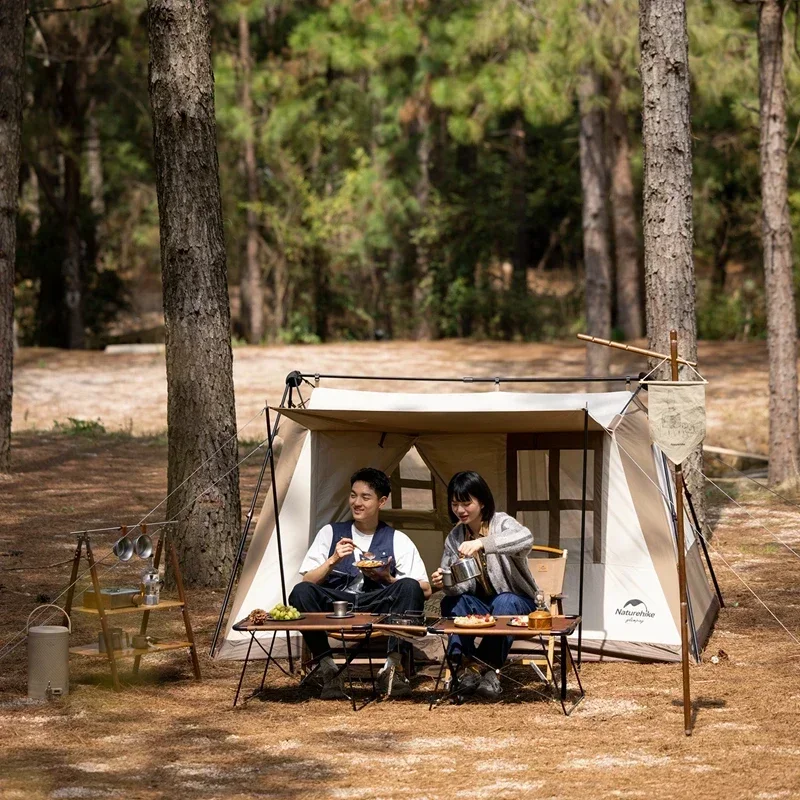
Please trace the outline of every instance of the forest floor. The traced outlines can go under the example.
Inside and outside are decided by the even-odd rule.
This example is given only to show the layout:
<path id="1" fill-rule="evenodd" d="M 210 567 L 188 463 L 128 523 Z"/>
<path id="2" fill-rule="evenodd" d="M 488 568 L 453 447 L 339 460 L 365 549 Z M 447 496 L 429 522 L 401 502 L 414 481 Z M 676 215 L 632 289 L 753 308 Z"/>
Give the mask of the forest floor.
<path id="1" fill-rule="evenodd" d="M 581 674 L 588 696 L 569 719 L 562 716 L 559 707 L 525 692 L 523 702 L 443 706 L 429 713 L 430 678 L 417 677 L 412 698 L 370 705 L 355 715 L 345 701 L 323 702 L 285 677 L 270 676 L 266 693 L 233 710 L 231 706 L 240 664 L 212 662 L 207 656 L 222 593 L 190 590 L 189 605 L 200 648 L 203 681 L 195 682 L 185 653 L 148 656 L 136 680 L 123 660 L 123 694 L 114 694 L 103 662 L 72 658 L 70 696 L 47 705 L 26 700 L 25 643 L 0 663 L 0 798 L 9 798 L 277 798 L 402 799 L 465 798 L 791 798 L 800 796 L 800 650 L 728 566 L 773 608 L 793 634 L 800 637 L 797 551 L 800 543 L 795 510 L 738 482 L 725 483 L 742 508 L 709 495 L 714 525 L 712 556 L 726 601 L 700 664 L 691 667 L 695 727 L 692 738 L 683 735 L 680 666 L 667 664 L 585 663 Z M 164 499 L 166 482 L 164 355 L 122 355 L 21 351 L 15 381 L 14 476 L 0 485 L 0 637 L 4 645 L 23 627 L 28 613 L 45 596 L 55 598 L 68 581 L 69 565 L 31 570 L 71 558 L 75 540 L 54 534 L 139 517 Z M 278 403 L 284 375 L 291 370 L 420 375 L 581 374 L 583 349 L 569 345 L 502 345 L 448 342 L 436 345 L 364 344 L 292 348 L 242 348 L 235 351 L 239 425 L 255 414 L 264 400 Z M 701 347 L 702 369 L 709 380 L 710 443 L 764 453 L 766 442 L 766 354 L 763 345 L 711 344 Z M 180 631 L 180 615 L 153 614 L 153 631 L 161 635 Z M 247 461 L 241 472 L 242 497 L 249 502 L 259 465 Z M 78 615 L 72 642 L 94 640 L 96 624 Z M 108 433 L 72 425 L 46 430 L 71 418 L 102 421 Z M 622 353 L 613 370 L 638 372 L 640 364 Z M 125 567 L 104 569 L 103 581 L 124 582 Z M 104 554 L 111 539 L 97 537 L 96 549 Z M 255 667 L 246 686 L 259 680 Z"/>

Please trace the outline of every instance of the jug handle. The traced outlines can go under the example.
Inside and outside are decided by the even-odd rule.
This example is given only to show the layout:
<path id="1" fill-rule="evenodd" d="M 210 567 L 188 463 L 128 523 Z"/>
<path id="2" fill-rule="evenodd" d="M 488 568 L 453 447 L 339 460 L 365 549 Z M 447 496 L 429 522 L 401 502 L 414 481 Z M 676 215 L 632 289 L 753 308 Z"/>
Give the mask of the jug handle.
<path id="1" fill-rule="evenodd" d="M 30 626 L 30 622 L 32 615 L 41 608 L 50 607 L 58 609 L 66 617 L 68 624 L 68 632 L 71 633 L 71 621 L 70 617 L 64 609 L 54 604 L 42 604 L 33 609 L 31 613 L 28 616 L 26 623 L 26 634 Z"/>

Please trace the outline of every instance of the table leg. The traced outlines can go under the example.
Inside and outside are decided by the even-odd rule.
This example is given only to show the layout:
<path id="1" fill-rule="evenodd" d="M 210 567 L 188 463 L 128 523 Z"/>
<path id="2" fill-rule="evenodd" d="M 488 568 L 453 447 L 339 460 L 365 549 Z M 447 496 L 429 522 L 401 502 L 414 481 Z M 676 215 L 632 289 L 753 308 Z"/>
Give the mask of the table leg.
<path id="1" fill-rule="evenodd" d="M 272 633 L 273 634 L 269 651 L 265 660 L 265 668 L 263 673 L 261 682 L 259 692 L 263 692 L 266 677 L 270 662 L 272 659 L 272 654 L 276 637 L 277 631 Z"/>
<path id="2" fill-rule="evenodd" d="M 350 667 L 350 662 L 355 656 L 351 654 L 347 647 L 347 641 L 344 635 L 344 631 L 342 631 L 342 640 L 345 653 L 345 661 L 344 668 L 346 671 L 348 684 L 350 692 L 350 698 L 354 712 L 356 712 L 357 708 L 355 700 L 355 694 Z M 357 643 L 355 643 L 353 649 L 357 651 Z"/>
<path id="3" fill-rule="evenodd" d="M 447 649 L 444 644 L 444 640 L 442 640 L 443 651 L 443 655 L 440 668 L 429 704 L 429 711 L 432 710 L 434 703 L 446 664 L 448 664 L 447 653 Z"/>
<path id="4" fill-rule="evenodd" d="M 255 632 L 250 632 L 251 637 L 246 656 L 243 665 L 234 701 L 233 706 L 236 707 L 241 689 L 252 646 L 253 642 L 255 639 Z"/>
<path id="5" fill-rule="evenodd" d="M 567 695 L 567 658 L 565 655 L 565 648 L 568 652 L 568 644 L 566 636 L 561 636 L 561 662 L 560 666 L 561 670 L 561 699 L 562 705 L 565 703 Z"/>

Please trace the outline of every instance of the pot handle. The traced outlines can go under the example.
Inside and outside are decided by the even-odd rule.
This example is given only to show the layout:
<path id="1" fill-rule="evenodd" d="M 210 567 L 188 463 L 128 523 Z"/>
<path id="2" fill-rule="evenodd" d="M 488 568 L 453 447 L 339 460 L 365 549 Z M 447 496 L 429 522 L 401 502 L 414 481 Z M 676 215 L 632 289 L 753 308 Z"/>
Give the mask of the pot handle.
<path id="1" fill-rule="evenodd" d="M 67 614 L 66 610 L 54 604 L 42 604 L 33 609 L 31 613 L 28 616 L 26 623 L 26 635 L 28 631 L 30 626 L 30 621 L 33 614 L 41 608 L 50 607 L 58 609 L 66 617 L 68 624 L 68 632 L 71 633 L 71 620 L 69 614 Z"/>

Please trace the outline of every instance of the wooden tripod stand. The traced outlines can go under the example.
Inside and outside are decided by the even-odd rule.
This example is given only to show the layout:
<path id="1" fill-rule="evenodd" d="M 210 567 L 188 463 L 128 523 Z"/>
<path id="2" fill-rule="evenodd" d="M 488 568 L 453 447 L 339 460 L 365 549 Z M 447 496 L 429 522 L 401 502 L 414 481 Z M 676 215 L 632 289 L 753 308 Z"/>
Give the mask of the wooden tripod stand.
<path id="1" fill-rule="evenodd" d="M 161 600 L 156 606 L 129 606 L 117 608 L 103 608 L 97 565 L 92 550 L 89 535 L 85 532 L 79 535 L 73 561 L 69 588 L 65 608 L 67 614 L 77 612 L 95 615 L 99 617 L 106 652 L 101 652 L 98 642 L 70 648 L 70 654 L 91 657 L 107 657 L 115 691 L 121 691 L 118 672 L 117 658 L 134 657 L 133 674 L 137 676 L 142 655 L 186 648 L 190 651 L 195 679 L 201 679 L 200 667 L 193 635 L 177 553 L 168 532 L 164 530 L 158 538 L 153 563 L 157 569 L 166 548 L 174 574 L 179 600 Z M 146 634 L 151 612 L 181 608 L 186 634 L 186 641 L 159 641 L 144 648 L 128 647 L 114 651 L 109 618 L 123 614 L 142 613 L 140 634 Z M 82 555 L 84 547 L 98 607 L 72 606 Z"/>

